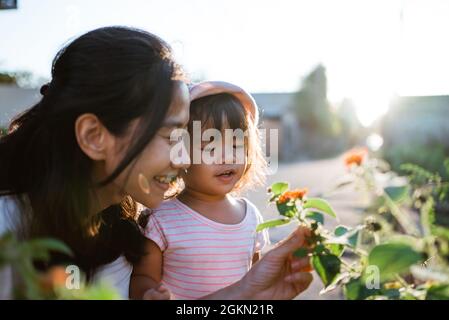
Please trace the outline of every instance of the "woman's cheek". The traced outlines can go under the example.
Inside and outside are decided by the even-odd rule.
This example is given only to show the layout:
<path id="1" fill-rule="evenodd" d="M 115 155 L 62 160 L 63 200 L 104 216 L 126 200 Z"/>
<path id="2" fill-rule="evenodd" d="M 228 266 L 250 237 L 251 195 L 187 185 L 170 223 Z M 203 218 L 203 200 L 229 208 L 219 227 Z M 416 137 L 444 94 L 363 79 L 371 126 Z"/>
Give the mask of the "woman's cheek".
<path id="1" fill-rule="evenodd" d="M 161 168 L 167 167 L 170 163 L 170 150 L 171 148 L 169 144 L 165 139 L 157 138 L 157 140 L 153 143 L 150 146 L 147 153 L 147 165 L 150 165 L 158 171 Z M 157 175 L 160 172 L 156 172 Z"/>

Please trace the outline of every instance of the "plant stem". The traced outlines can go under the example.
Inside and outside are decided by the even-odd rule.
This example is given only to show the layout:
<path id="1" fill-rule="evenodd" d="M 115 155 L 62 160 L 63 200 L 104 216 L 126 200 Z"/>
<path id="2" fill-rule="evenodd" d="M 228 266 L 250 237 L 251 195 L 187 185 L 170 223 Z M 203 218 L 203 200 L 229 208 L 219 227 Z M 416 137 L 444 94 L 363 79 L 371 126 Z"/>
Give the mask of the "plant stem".
<path id="1" fill-rule="evenodd" d="M 386 204 L 394 217 L 404 230 L 407 234 L 417 236 L 419 236 L 419 232 L 415 225 L 409 221 L 413 220 L 405 214 L 396 204 L 384 190 L 382 190 L 382 196 L 385 200 Z"/>

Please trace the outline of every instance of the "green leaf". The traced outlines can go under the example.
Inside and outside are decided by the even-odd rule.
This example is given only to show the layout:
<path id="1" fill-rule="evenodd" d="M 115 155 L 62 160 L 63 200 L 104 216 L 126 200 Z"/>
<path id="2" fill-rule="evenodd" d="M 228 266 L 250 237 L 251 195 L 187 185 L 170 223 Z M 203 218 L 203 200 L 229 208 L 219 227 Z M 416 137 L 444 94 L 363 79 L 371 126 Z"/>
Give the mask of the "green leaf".
<path id="1" fill-rule="evenodd" d="M 344 246 L 340 244 L 329 244 L 327 247 L 330 252 L 334 255 L 340 258 L 344 251 Z"/>
<path id="2" fill-rule="evenodd" d="M 35 259 L 44 261 L 48 261 L 50 257 L 50 255 L 49 250 L 34 244 L 30 242 L 29 243 L 25 242 L 20 247 L 18 251 L 22 257 L 27 257 L 31 259 Z"/>
<path id="3" fill-rule="evenodd" d="M 408 195 L 410 190 L 408 185 L 404 185 L 406 186 L 391 186 L 384 188 L 384 192 L 391 198 L 391 200 L 397 203 L 400 203 L 405 200 Z"/>
<path id="4" fill-rule="evenodd" d="M 322 213 L 316 212 L 307 212 L 306 217 L 307 218 L 313 220 L 318 223 L 324 224 L 324 215 Z"/>
<path id="5" fill-rule="evenodd" d="M 318 198 L 308 198 L 303 205 L 304 210 L 305 209 L 315 209 L 321 212 L 329 215 L 335 218 L 337 216 L 336 215 L 334 211 L 330 205 L 326 200 Z"/>
<path id="6" fill-rule="evenodd" d="M 46 238 L 41 238 L 43 239 L 39 239 L 31 240 L 29 243 L 30 246 L 36 249 L 42 249 L 50 251 L 53 251 L 66 254 L 66 255 L 73 256 L 73 254 L 70 248 L 62 242 L 54 239 Z"/>
<path id="7" fill-rule="evenodd" d="M 271 193 L 276 196 L 277 196 L 288 190 L 289 186 L 289 184 L 285 182 L 279 182 L 277 183 L 273 183 L 275 184 L 271 185 Z"/>
<path id="8" fill-rule="evenodd" d="M 327 255 L 313 255 L 312 260 L 312 264 L 315 270 L 318 274 L 322 281 L 325 286 L 326 287 L 331 284 L 340 272 L 341 263 L 340 259 L 336 256 L 331 254 Z"/>
<path id="9" fill-rule="evenodd" d="M 356 247 L 358 240 L 359 232 L 361 227 L 350 229 L 344 226 L 337 226 L 334 231 L 335 237 L 328 238 L 325 242 L 328 244 L 336 244 L 345 245 L 353 247 Z"/>
<path id="10" fill-rule="evenodd" d="M 432 229 L 432 234 L 436 236 L 444 238 L 448 240 L 449 240 L 449 228 L 447 228 L 440 226 L 435 225 Z"/>
<path id="11" fill-rule="evenodd" d="M 423 255 L 415 250 L 410 246 L 402 243 L 388 243 L 379 245 L 373 248 L 369 254 L 368 259 L 369 265 L 376 265 L 379 269 L 381 278 L 388 278 L 397 273 L 407 271 L 410 266 L 423 260 Z"/>
<path id="12" fill-rule="evenodd" d="M 334 233 L 337 236 L 341 236 L 347 233 L 349 229 L 347 227 L 343 226 L 340 225 L 335 228 Z"/>
<path id="13" fill-rule="evenodd" d="M 350 231 L 345 235 L 348 239 L 348 242 L 350 246 L 355 247 L 357 246 L 360 230 L 358 229 L 354 229 Z"/>
<path id="14" fill-rule="evenodd" d="M 291 222 L 291 219 L 287 218 L 282 218 L 284 219 L 279 219 L 271 220 L 264 222 L 258 225 L 256 229 L 256 232 L 262 231 L 264 229 L 287 224 Z"/>
<path id="15" fill-rule="evenodd" d="M 388 238 L 387 243 L 398 243 L 407 245 L 414 249 L 416 251 L 422 251 L 424 248 L 424 242 L 422 238 L 419 238 L 408 235 L 402 234 L 393 234 Z"/>
<path id="16" fill-rule="evenodd" d="M 436 285 L 431 287 L 427 290 L 426 299 L 427 300 L 449 300 L 449 285 Z"/>
<path id="17" fill-rule="evenodd" d="M 319 255 L 323 253 L 326 249 L 326 247 L 322 244 L 318 244 L 313 250 L 314 253 Z"/>
<path id="18" fill-rule="evenodd" d="M 307 249 L 305 248 L 300 248 L 296 250 L 293 254 L 294 256 L 299 258 L 306 257 L 308 254 L 309 253 Z"/>
<path id="19" fill-rule="evenodd" d="M 290 203 L 286 202 L 288 203 L 276 203 L 277 208 L 281 216 L 282 215 L 291 218 L 296 216 L 298 212 L 298 210 L 295 204 L 294 203 Z"/>
<path id="20" fill-rule="evenodd" d="M 403 171 L 407 172 L 411 177 L 412 182 L 421 183 L 421 184 L 430 181 L 434 180 L 435 178 L 434 174 L 417 165 L 408 163 L 400 165 L 400 169 Z"/>
<path id="21" fill-rule="evenodd" d="M 7 232 L 0 236 L 0 245 L 4 245 L 11 244 L 15 240 L 14 236 L 12 232 Z"/>
<path id="22" fill-rule="evenodd" d="M 347 300 L 363 300 L 371 296 L 377 295 L 381 293 L 379 289 L 368 289 L 366 285 L 363 282 L 361 277 L 350 280 L 347 284 L 344 285 L 343 290 L 345 296 Z"/>

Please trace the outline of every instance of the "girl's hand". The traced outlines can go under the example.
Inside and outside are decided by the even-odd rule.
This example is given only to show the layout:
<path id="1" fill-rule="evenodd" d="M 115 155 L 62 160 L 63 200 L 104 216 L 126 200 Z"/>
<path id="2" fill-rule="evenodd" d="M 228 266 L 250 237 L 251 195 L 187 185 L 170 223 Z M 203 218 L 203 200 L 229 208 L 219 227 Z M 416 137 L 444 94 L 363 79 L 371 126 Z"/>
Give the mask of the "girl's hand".
<path id="1" fill-rule="evenodd" d="M 264 255 L 260 261 L 258 261 L 242 279 L 239 286 L 244 298 L 251 299 L 271 300 L 276 299 L 292 299 L 309 287 L 313 277 L 309 272 L 310 268 L 309 258 L 295 258 L 292 254 L 296 249 L 306 246 L 306 238 L 311 234 L 310 230 L 304 227 L 300 227 L 290 235 L 290 236 Z"/>
<path id="2" fill-rule="evenodd" d="M 171 293 L 168 288 L 167 288 L 161 284 L 157 288 L 153 288 L 146 291 L 143 296 L 143 300 L 170 300 L 171 298 Z"/>

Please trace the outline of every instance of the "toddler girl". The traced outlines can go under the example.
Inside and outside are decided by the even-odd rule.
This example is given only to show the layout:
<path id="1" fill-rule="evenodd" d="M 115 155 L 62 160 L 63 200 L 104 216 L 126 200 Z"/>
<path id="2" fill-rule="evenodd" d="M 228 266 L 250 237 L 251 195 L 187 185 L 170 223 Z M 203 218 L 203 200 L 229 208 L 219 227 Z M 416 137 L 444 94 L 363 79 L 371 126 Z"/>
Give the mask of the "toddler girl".
<path id="1" fill-rule="evenodd" d="M 185 187 L 177 198 L 166 201 L 150 215 L 144 233 L 148 240 L 148 254 L 135 266 L 131 283 L 130 296 L 135 298 L 154 299 L 198 299 L 240 280 L 259 258 L 261 250 L 269 243 L 267 230 L 256 234 L 256 226 L 262 222 L 262 216 L 256 207 L 246 198 L 237 196 L 236 193 L 253 186 L 263 184 L 266 167 L 266 163 L 262 154 L 260 137 L 257 129 L 258 109 L 252 97 L 240 87 L 224 82 L 204 82 L 191 87 L 190 119 L 188 127 L 192 165 L 181 174 Z"/>

